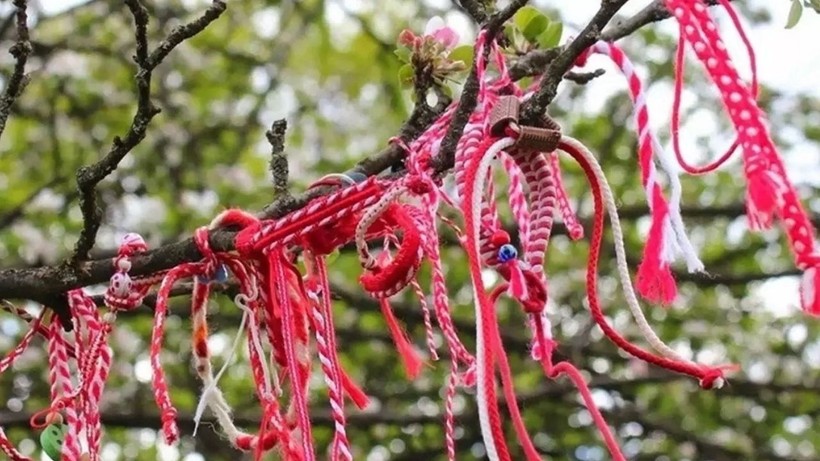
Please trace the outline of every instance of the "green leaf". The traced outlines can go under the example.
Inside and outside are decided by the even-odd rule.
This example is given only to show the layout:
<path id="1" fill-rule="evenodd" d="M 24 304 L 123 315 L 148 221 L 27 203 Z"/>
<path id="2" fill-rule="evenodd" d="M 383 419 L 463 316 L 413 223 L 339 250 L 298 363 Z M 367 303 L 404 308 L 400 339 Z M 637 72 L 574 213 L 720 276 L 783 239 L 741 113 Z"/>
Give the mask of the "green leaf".
<path id="1" fill-rule="evenodd" d="M 541 48 L 547 49 L 555 47 L 559 44 L 562 37 L 563 27 L 562 23 L 558 22 L 552 22 L 537 38 L 537 42 Z"/>
<path id="2" fill-rule="evenodd" d="M 523 33 L 524 37 L 531 43 L 535 43 L 537 38 L 550 24 L 550 20 L 543 14 L 535 8 L 525 7 L 516 14 L 514 21 L 519 30 Z"/>
<path id="3" fill-rule="evenodd" d="M 532 18 L 530 21 L 522 31 L 523 35 L 530 43 L 537 43 L 537 37 L 550 27 L 550 21 L 545 15 L 540 15 Z"/>
<path id="4" fill-rule="evenodd" d="M 401 87 L 412 87 L 414 80 L 414 71 L 412 65 L 406 64 L 401 66 L 398 73 L 399 80 Z"/>
<path id="5" fill-rule="evenodd" d="M 535 8 L 531 6 L 525 6 L 516 12 L 513 17 L 513 21 L 517 28 L 523 31 L 529 22 L 535 17 L 541 15 L 543 16 L 541 12 Z"/>
<path id="6" fill-rule="evenodd" d="M 816 13 L 817 12 L 820 13 L 820 0 L 809 0 L 809 4 L 813 10 L 814 9 Z"/>
<path id="7" fill-rule="evenodd" d="M 787 23 L 785 27 L 788 29 L 793 28 L 799 21 L 802 15 L 803 10 L 803 6 L 800 0 L 792 0 L 792 5 L 789 12 Z"/>
<path id="8" fill-rule="evenodd" d="M 474 55 L 474 50 L 473 46 L 469 45 L 465 45 L 454 48 L 449 55 L 449 61 L 460 61 L 469 67 L 472 63 Z"/>
<path id="9" fill-rule="evenodd" d="M 515 37 L 515 33 L 517 29 L 517 28 L 514 24 L 510 23 L 506 23 L 504 26 L 503 34 L 506 39 L 511 42 L 513 42 Z"/>
<path id="10" fill-rule="evenodd" d="M 394 53 L 402 63 L 410 63 L 411 59 L 412 52 L 409 48 L 402 46 L 395 50 Z"/>

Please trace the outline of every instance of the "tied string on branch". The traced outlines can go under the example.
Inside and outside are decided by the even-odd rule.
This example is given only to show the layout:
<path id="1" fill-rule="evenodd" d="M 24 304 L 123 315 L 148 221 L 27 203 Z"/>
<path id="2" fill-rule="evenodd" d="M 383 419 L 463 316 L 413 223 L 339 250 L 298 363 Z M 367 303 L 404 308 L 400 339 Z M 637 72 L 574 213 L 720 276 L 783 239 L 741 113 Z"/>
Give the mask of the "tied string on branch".
<path id="1" fill-rule="evenodd" d="M 678 49 L 676 80 L 677 89 L 682 85 L 682 44 L 688 43 L 718 89 L 725 107 L 737 132 L 737 142 L 741 147 L 747 186 L 746 201 L 749 224 L 754 231 L 772 227 L 775 216 L 782 222 L 797 268 L 803 272 L 800 288 L 801 307 L 809 315 L 820 316 L 820 252 L 816 240 L 816 232 L 789 178 L 769 132 L 765 114 L 756 103 L 757 83 L 755 76 L 751 89 L 740 77 L 730 57 L 716 25 L 706 5 L 700 0 L 666 0 L 666 5 L 678 22 L 681 37 Z M 731 14 L 736 26 L 744 37 L 739 21 Z M 729 12 L 733 13 L 732 7 L 726 2 L 722 2 Z M 754 76 L 756 70 L 752 59 Z"/>
<path id="2" fill-rule="evenodd" d="M 649 326 L 635 297 L 623 247 L 623 238 L 612 195 L 597 161 L 577 142 L 561 135 L 559 126 L 547 118 L 543 120 L 544 127 L 518 126 L 519 97 L 503 96 L 486 89 L 487 94 L 480 93 L 479 104 L 456 152 L 456 177 L 467 234 L 464 245 L 468 255 L 475 298 L 477 333 L 477 374 L 479 418 L 489 459 L 510 459 L 496 403 L 494 370 L 497 361 L 502 373 L 502 382 L 511 383 L 504 360 L 497 358 L 503 349 L 494 338 L 498 336 L 494 304 L 499 295 L 505 291 L 518 301 L 529 315 L 535 338 L 533 357 L 540 361 L 547 376 L 554 378 L 566 373 L 580 390 L 614 458 L 624 459 L 611 433 L 597 410 L 579 372 L 568 363 L 553 364 L 551 357 L 554 347 L 545 313 L 547 294 L 543 263 L 552 224 L 552 216 L 557 205 L 557 191 L 550 164 L 546 157 L 559 147 L 574 157 L 586 172 L 595 197 L 595 224 L 588 268 L 588 296 L 593 317 L 604 332 L 614 343 L 632 355 L 662 367 L 697 378 L 703 388 L 721 387 L 723 380 L 723 371 L 733 367 L 709 367 L 685 361 L 659 339 Z M 662 355 L 656 355 L 630 343 L 610 326 L 604 315 L 597 297 L 597 267 L 603 228 L 603 201 L 613 222 L 619 271 L 629 305 L 646 339 Z M 498 227 L 494 197 L 487 193 L 492 161 L 504 155 L 511 156 L 523 174 L 529 190 L 527 199 L 515 195 L 521 189 L 515 185 L 515 175 L 511 173 L 510 206 L 517 220 L 526 215 L 520 211 L 528 201 L 530 221 L 527 240 L 522 241 L 523 255 L 520 259 L 507 234 Z M 489 298 L 486 293 L 481 270 L 482 265 L 496 268 L 506 281 Z M 538 459 L 528 443 L 524 444 L 529 459 Z M 522 422 L 514 421 L 517 432 L 521 433 Z M 516 419 L 517 410 L 510 407 L 511 416 Z M 509 171 L 509 162 L 502 162 Z"/>
<path id="3" fill-rule="evenodd" d="M 356 178 L 343 174 L 322 178 L 321 184 L 347 183 L 347 187 L 307 205 L 302 213 L 297 212 L 278 221 L 251 223 L 237 234 L 236 245 L 241 259 L 259 267 L 259 288 L 268 326 L 277 325 L 271 336 L 278 337 L 282 345 L 273 355 L 287 376 L 283 376 L 290 385 L 291 403 L 286 420 L 293 428 L 289 436 L 299 442 L 293 454 L 285 453 L 286 459 L 314 459 L 313 443 L 307 405 L 307 382 L 310 364 L 307 341 L 310 329 L 314 330 L 320 362 L 327 386 L 335 430 L 331 453 L 332 459 L 351 459 L 352 455 L 345 429 L 344 392 L 360 407 L 367 405 L 367 397 L 342 370 L 338 361 L 324 257 L 339 246 L 352 241 L 357 243 L 365 272 L 359 280 L 364 289 L 379 300 L 400 354 L 407 364 L 408 376 L 415 377 L 420 370 L 421 362 L 388 305 L 386 300 L 412 282 L 422 259 L 421 238 L 415 221 L 404 205 L 396 201 L 403 193 L 423 190 L 418 185 L 401 181 L 391 183 L 374 178 Z M 394 235 L 397 230 L 403 234 L 398 252 L 390 259 L 385 251 L 375 259 L 367 249 L 366 240 Z M 304 282 L 295 265 L 295 253 L 290 251 L 295 244 L 300 244 L 308 275 Z"/>
<path id="4" fill-rule="evenodd" d="M 67 293 L 74 329 L 70 334 L 46 311 L 35 317 L 18 312 L 31 326 L 19 345 L 0 361 L 0 372 L 12 366 L 39 333 L 47 338 L 52 404 L 32 418 L 32 427 L 44 428 L 41 445 L 52 458 L 73 461 L 98 460 L 101 435 L 99 406 L 113 357 L 108 344 L 117 312 L 138 307 L 151 288 L 159 283 L 150 351 L 153 390 L 167 444 L 181 438 L 162 363 L 164 326 L 172 287 L 179 280 L 193 278 L 191 309 L 194 368 L 203 388 L 194 416 L 194 435 L 208 410 L 231 445 L 260 459 L 272 449 L 285 461 L 317 460 L 308 405 L 314 354 L 324 377 L 334 429 L 328 457 L 333 461 L 350 461 L 357 455 L 347 432 L 346 401 L 365 409 L 369 398 L 341 366 L 328 278 L 329 256 L 340 247 L 354 242 L 363 271 L 357 282 L 378 302 L 409 379 L 421 373 L 424 361 L 391 307 L 389 299 L 410 286 L 422 312 L 429 358 L 438 360 L 432 317 L 440 328 L 450 359 L 444 394 L 444 439 L 447 460 L 456 460 L 454 399 L 459 386 L 476 386 L 480 429 L 490 460 L 511 460 L 495 387 L 497 372 L 516 434 L 528 461 L 540 460 L 517 405 L 510 366 L 500 335 L 496 305 L 505 293 L 522 307 L 532 334 L 531 355 L 550 380 L 566 375 L 578 390 L 614 460 L 625 459 L 612 432 L 600 413 L 578 368 L 566 361 L 553 363 L 556 344 L 548 314 L 546 256 L 554 222 L 560 216 L 574 241 L 582 238 L 585 232 L 571 206 L 561 175 L 559 151 L 567 154 L 582 167 L 593 197 L 594 209 L 585 287 L 592 317 L 610 341 L 631 355 L 671 371 L 694 377 L 704 389 L 720 388 L 732 366 L 711 367 L 685 360 L 658 337 L 643 314 L 628 266 L 615 199 L 596 157 L 580 142 L 562 133 L 560 125 L 545 115 L 536 127 L 519 124 L 518 107 L 533 93 L 512 82 L 500 46 L 482 30 L 475 43 L 478 101 L 456 146 L 454 171 L 456 198 L 451 198 L 433 164 L 459 104 L 454 103 L 415 140 L 390 139 L 406 153 L 404 176 L 368 177 L 352 171 L 327 175 L 312 185 L 337 187 L 331 194 L 314 199 L 302 208 L 276 220 L 261 220 L 243 211 L 230 208 L 193 234 L 202 259 L 142 278 L 129 277 L 130 257 L 146 249 L 143 240 L 130 233 L 123 241 L 104 300 L 108 310 L 103 316 L 82 289 Z M 820 314 L 818 257 L 810 227 L 765 130 L 752 93 L 737 77 L 709 16 L 697 3 L 668 0 L 683 32 L 720 86 L 739 131 L 737 143 L 743 148 L 750 185 L 750 213 L 757 224 L 767 224 L 775 212 L 784 220 L 799 267 L 805 272 L 802 287 L 804 310 Z M 637 275 L 637 291 L 651 302 L 671 303 L 677 290 L 669 267 L 682 254 L 691 272 L 703 267 L 686 235 L 680 214 L 681 188 L 676 171 L 651 130 L 643 86 L 622 49 L 599 41 L 581 56 L 580 66 L 592 52 L 610 57 L 626 77 L 634 105 L 639 144 L 638 163 L 652 218 L 650 234 Z M 452 227 L 467 255 L 475 308 L 476 350 L 467 350 L 454 325 L 441 255 L 440 222 Z M 652 353 L 630 342 L 610 325 L 598 296 L 598 267 L 606 215 L 610 216 L 617 271 L 627 305 Z M 254 433 L 235 427 L 231 407 L 218 385 L 244 340 L 262 418 Z M 208 343 L 208 304 L 215 284 L 234 278 L 239 289 L 233 301 L 243 314 L 231 347 L 216 373 Z M 215 252 L 209 245 L 209 231 L 221 228 L 238 229 L 233 252 Z M 506 204 L 498 204 L 493 169 L 500 167 L 507 176 Z M 518 229 L 517 247 L 502 224 L 500 206 L 508 206 Z M 0 427 L 0 449 L 12 460 L 28 460 L 14 448 Z M 418 271 L 429 261 L 431 310 Z M 459 210 L 465 230 L 442 212 L 442 204 Z M 500 275 L 501 283 L 486 288 L 482 274 L 488 268 Z M 663 171 L 671 191 L 667 202 L 659 171 Z M 383 241 L 379 254 L 371 252 L 370 241 Z"/>
<path id="5" fill-rule="evenodd" d="M 130 257 L 147 249 L 144 240 L 137 234 L 127 234 L 123 240 L 114 263 L 117 270 L 110 280 L 103 299 L 109 311 L 101 316 L 94 301 L 81 289 L 69 291 L 67 298 L 74 325 L 71 334 L 65 331 L 58 316 L 46 316 L 46 309 L 31 323 L 31 327 L 20 344 L 0 364 L 0 372 L 11 366 L 27 347 L 35 334 L 44 334 L 48 343 L 48 363 L 51 394 L 49 407 L 34 414 L 30 421 L 31 428 L 40 430 L 41 449 L 52 458 L 73 461 L 94 461 L 100 459 L 102 432 L 100 410 L 103 392 L 113 360 L 112 351 L 108 343 L 118 312 L 131 310 L 142 304 L 143 299 L 155 281 L 155 277 L 131 278 L 128 273 L 131 267 Z M 13 460 L 26 460 L 30 459 L 19 453 L 0 430 L 0 449 Z M 44 327 L 42 322 L 50 317 L 50 324 Z M 26 318 L 25 312 L 19 312 Z"/>

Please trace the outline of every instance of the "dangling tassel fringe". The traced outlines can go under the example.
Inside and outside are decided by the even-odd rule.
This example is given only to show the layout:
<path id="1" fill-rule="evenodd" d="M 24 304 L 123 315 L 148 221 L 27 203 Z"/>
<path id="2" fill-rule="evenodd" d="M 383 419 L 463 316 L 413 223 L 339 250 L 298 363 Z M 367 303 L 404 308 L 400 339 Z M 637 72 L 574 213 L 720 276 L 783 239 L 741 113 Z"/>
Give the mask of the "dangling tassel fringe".
<path id="1" fill-rule="evenodd" d="M 384 298 L 379 300 L 380 307 L 404 367 L 406 375 L 410 379 L 416 379 L 420 373 L 422 368 L 423 362 L 393 313 L 392 309 L 388 300 Z"/>
<path id="2" fill-rule="evenodd" d="M 670 237 L 665 231 L 665 224 L 668 217 L 668 210 L 667 205 L 660 192 L 660 188 L 656 186 L 652 198 L 653 203 L 652 212 L 652 220 L 648 237 L 644 250 L 643 260 L 639 266 L 637 274 L 637 290 L 643 297 L 652 302 L 668 305 L 672 303 L 677 295 L 677 287 L 669 263 L 663 260 L 664 247 L 667 243 L 666 239 Z"/>
<path id="3" fill-rule="evenodd" d="M 297 356 L 296 346 L 298 339 L 295 307 L 292 303 L 288 291 L 289 284 L 285 274 L 284 261 L 284 255 L 279 251 L 269 251 L 267 260 L 270 277 L 267 289 L 269 300 L 277 303 L 282 314 L 282 338 L 292 394 L 292 407 L 295 412 L 299 434 L 302 443 L 301 454 L 306 461 L 315 461 L 315 454 L 313 448 L 313 440 L 305 387 L 307 375 L 301 372 L 302 362 Z"/>
<path id="4" fill-rule="evenodd" d="M 635 108 L 635 121 L 638 133 L 639 155 L 642 183 L 646 193 L 651 215 L 651 225 L 642 263 L 639 268 L 638 291 L 642 296 L 651 301 L 669 305 L 674 299 L 678 290 L 669 265 L 674 261 L 674 254 L 681 251 L 686 261 L 689 272 L 703 271 L 703 264 L 698 257 L 687 235 L 680 212 L 680 204 L 682 189 L 678 176 L 678 172 L 667 157 L 657 137 L 649 125 L 649 116 L 643 84 L 638 76 L 632 63 L 621 49 L 614 44 L 601 41 L 593 45 L 588 51 L 608 56 L 621 70 L 627 80 L 631 97 Z M 670 180 L 671 194 L 668 204 L 657 181 L 657 171 L 655 165 L 655 158 Z M 581 64 L 586 60 L 587 55 L 582 55 Z"/>
<path id="5" fill-rule="evenodd" d="M 575 240 L 580 240 L 584 235 L 584 229 L 579 220 L 576 214 L 571 207 L 567 192 L 563 183 L 560 166 L 559 156 L 555 153 L 549 153 L 552 172 L 555 181 L 557 200 L 559 209 L 563 222 L 567 229 L 570 239 Z"/>

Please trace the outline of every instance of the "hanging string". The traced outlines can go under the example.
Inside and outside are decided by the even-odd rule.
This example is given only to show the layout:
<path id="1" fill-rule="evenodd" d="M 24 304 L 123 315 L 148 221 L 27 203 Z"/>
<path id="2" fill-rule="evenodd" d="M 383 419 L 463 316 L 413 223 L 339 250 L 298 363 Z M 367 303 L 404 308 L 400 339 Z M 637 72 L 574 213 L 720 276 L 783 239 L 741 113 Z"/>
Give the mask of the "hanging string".
<path id="1" fill-rule="evenodd" d="M 671 126 L 673 147 L 677 161 L 683 170 L 692 175 L 701 175 L 717 170 L 731 158 L 739 145 L 739 139 L 735 139 L 730 147 L 716 160 L 701 166 L 694 166 L 685 161 L 680 144 L 680 109 L 682 96 L 685 67 L 684 60 L 685 39 L 683 34 L 680 34 L 675 57 L 675 83 L 673 95 L 673 102 Z M 756 57 L 753 47 L 735 10 L 729 0 L 719 0 L 722 5 L 729 15 L 746 49 L 750 63 L 752 83 L 752 90 L 755 100 L 759 95 L 759 88 Z M 709 21 L 707 12 L 697 7 L 694 11 L 702 21 Z"/>
<path id="2" fill-rule="evenodd" d="M 285 358 L 290 381 L 293 407 L 296 414 L 299 431 L 297 436 L 302 442 L 300 455 L 307 461 L 315 460 L 311 425 L 309 420 L 306 393 L 308 375 L 302 371 L 304 361 L 297 357 L 296 344 L 304 342 L 297 318 L 305 313 L 295 311 L 299 307 L 293 304 L 289 295 L 286 290 L 288 285 L 283 260 L 284 256 L 281 252 L 271 251 L 268 255 L 268 269 L 271 273 L 270 282 L 267 286 L 269 299 L 275 300 L 281 310 L 282 316 L 282 340 L 284 344 Z"/>
<path id="3" fill-rule="evenodd" d="M 352 461 L 353 457 L 346 431 L 346 418 L 344 410 L 344 392 L 333 323 L 333 315 L 330 304 L 329 288 L 325 263 L 322 257 L 308 254 L 305 259 L 309 274 L 312 274 L 313 286 L 307 293 L 312 302 L 314 325 L 319 358 L 327 387 L 331 410 L 334 423 L 334 438 L 331 448 L 331 457 L 332 461 L 341 460 Z"/>
<path id="4" fill-rule="evenodd" d="M 597 293 L 597 269 L 604 224 L 603 215 L 603 197 L 602 186 L 598 179 L 600 166 L 596 167 L 597 163 L 594 156 L 583 144 L 567 136 L 563 136 L 559 148 L 570 155 L 580 164 L 586 175 L 592 189 L 595 208 L 593 232 L 588 260 L 587 281 L 587 292 L 590 308 L 593 318 L 609 339 L 629 354 L 648 362 L 675 372 L 692 376 L 698 379 L 701 386 L 705 389 L 720 388 L 724 384 L 723 371 L 732 367 L 720 367 L 712 368 L 684 362 L 667 357 L 660 357 L 646 351 L 634 345 L 624 338 L 611 327 L 605 317 L 601 308 Z"/>
<path id="5" fill-rule="evenodd" d="M 498 139 L 489 138 L 473 148 L 470 156 L 471 162 L 464 173 L 464 182 L 467 186 L 464 192 L 462 204 L 462 211 L 464 215 L 466 236 L 466 247 L 473 290 L 476 324 L 476 353 L 477 399 L 481 432 L 488 458 L 492 461 L 511 460 L 506 444 L 501 426 L 495 394 L 493 337 L 491 323 L 495 321 L 494 312 L 486 293 L 481 274 L 479 254 L 479 219 L 481 207 L 482 190 L 487 179 L 490 162 L 504 149 L 512 146 L 516 141 L 511 138 Z"/>
<path id="6" fill-rule="evenodd" d="M 580 240 L 584 235 L 584 229 L 577 217 L 570 204 L 567 192 L 564 186 L 561 173 L 559 157 L 556 152 L 549 155 L 550 159 L 550 164 L 552 176 L 554 178 L 557 198 L 558 207 L 564 224 L 566 226 L 569 237 L 573 240 Z"/>
<path id="7" fill-rule="evenodd" d="M 758 230 L 770 227 L 775 217 L 780 218 L 791 248 L 797 268 L 803 272 L 800 289 L 802 309 L 809 315 L 820 316 L 820 251 L 816 243 L 816 231 L 808 217 L 786 172 L 766 125 L 765 115 L 755 102 L 754 94 L 739 76 L 717 31 L 717 27 L 701 0 L 686 2 L 679 0 L 666 0 L 667 6 L 680 24 L 681 34 L 691 45 L 697 56 L 720 91 L 723 102 L 738 133 L 738 138 L 743 149 L 744 171 L 748 183 L 746 199 L 748 220 L 751 228 Z"/>
<path id="8" fill-rule="evenodd" d="M 454 200 L 430 166 L 454 117 L 456 102 L 413 142 L 391 139 L 406 152 L 407 175 L 398 181 L 368 177 L 354 171 L 324 176 L 311 187 L 328 186 L 336 190 L 277 220 L 261 220 L 239 210 L 227 210 L 193 236 L 202 259 L 143 277 L 130 277 L 130 257 L 146 249 L 142 239 L 131 233 L 123 240 L 104 299 L 108 311 L 101 315 L 91 298 L 78 289 L 67 294 L 74 331 L 66 334 L 58 318 L 28 317 L 29 330 L 0 363 L 0 372 L 10 368 L 38 333 L 47 337 L 51 404 L 32 418 L 33 428 L 66 422 L 62 459 L 97 461 L 101 442 L 100 405 L 113 357 L 108 344 L 118 311 L 135 309 L 153 285 L 159 283 L 150 350 L 154 393 L 161 414 L 163 435 L 168 444 L 180 439 L 175 412 L 161 362 L 163 332 L 171 288 L 181 279 L 194 278 L 191 305 L 193 364 L 204 387 L 194 415 L 195 433 L 206 410 L 211 412 L 231 444 L 260 460 L 271 449 L 287 461 L 306 461 L 316 459 L 308 406 L 312 335 L 327 388 L 333 424 L 330 460 L 353 460 L 353 448 L 346 428 L 345 395 L 362 409 L 369 399 L 342 368 L 338 355 L 325 256 L 344 244 L 355 242 L 364 270 L 359 282 L 366 292 L 377 299 L 410 377 L 419 375 L 422 363 L 387 299 L 409 285 L 419 300 L 429 352 L 437 360 L 432 314 L 417 272 L 424 258 L 430 260 L 432 308 L 451 357 L 445 386 L 445 450 L 448 461 L 456 458 L 454 399 L 459 385 L 476 386 L 481 434 L 490 460 L 511 460 L 496 394 L 495 374 L 498 370 L 512 423 L 528 461 L 539 459 L 518 408 L 511 371 L 498 328 L 495 303 L 505 291 L 521 305 L 534 336 L 531 353 L 551 380 L 565 374 L 576 386 L 614 460 L 624 459 L 579 370 L 567 362 L 553 363 L 554 342 L 547 313 L 547 281 L 544 264 L 555 216 L 559 212 L 573 240 L 581 238 L 584 230 L 571 207 L 561 177 L 556 145 L 580 163 L 592 190 L 595 209 L 587 273 L 587 293 L 592 317 L 611 341 L 630 354 L 664 368 L 696 377 L 703 388 L 720 387 L 730 366 L 709 367 L 684 360 L 652 331 L 639 305 L 629 271 L 614 196 L 595 157 L 578 141 L 560 134 L 559 126 L 545 115 L 540 127 L 519 126 L 514 116 L 498 127 L 491 117 L 499 104 L 515 110 L 526 96 L 512 80 L 499 45 L 482 30 L 475 43 L 476 69 L 479 79 L 478 104 L 456 146 Z M 752 69 L 752 90 L 739 78 L 703 1 L 665 0 L 681 25 L 673 116 L 673 147 L 683 169 L 695 175 L 718 167 L 732 152 L 706 167 L 693 167 L 683 160 L 678 143 L 679 109 L 683 75 L 683 44 L 688 41 L 719 88 L 743 147 L 750 221 L 754 228 L 768 227 L 776 216 L 783 221 L 797 265 L 803 272 L 800 298 L 805 312 L 820 316 L 820 257 L 811 226 L 766 130 L 764 116 L 755 103 L 758 90 L 755 58 L 736 13 L 727 0 L 722 1 L 749 52 Z M 588 51 L 609 55 L 625 74 L 635 107 L 642 181 L 653 219 L 637 284 L 644 297 L 670 303 L 676 290 L 669 266 L 680 251 L 690 271 L 703 269 L 680 219 L 681 189 L 676 172 L 649 126 L 645 92 L 630 62 L 618 47 L 600 41 Z M 453 228 L 468 257 L 476 325 L 476 356 L 461 343 L 452 318 L 437 226 L 440 221 Z M 659 356 L 630 343 L 609 324 L 598 299 L 597 274 L 605 211 L 612 225 L 618 274 L 629 307 L 643 336 Z M 247 338 L 248 358 L 262 417 L 256 434 L 243 432 L 234 425 L 229 405 L 218 386 L 243 338 Z M 213 281 L 224 281 L 235 278 L 240 290 L 234 300 L 242 315 L 231 349 L 215 376 L 208 344 L 207 307 Z M 507 201 L 518 231 L 518 248 L 502 225 L 492 178 L 495 159 L 508 176 Z M 209 247 L 208 232 L 219 227 L 237 227 L 236 252 L 216 253 Z M 464 216 L 465 233 L 439 210 L 440 203 L 458 207 Z M 488 294 L 481 275 L 484 268 L 495 270 L 504 280 Z M 0 428 L 0 450 L 12 459 L 27 459 L 15 449 Z M 671 192 L 667 203 L 654 161 L 667 175 Z M 379 256 L 371 255 L 366 242 L 380 237 L 385 243 Z M 298 269 L 298 258 L 304 260 L 306 279 Z M 53 426 L 43 433 L 63 434 Z"/>
<path id="9" fill-rule="evenodd" d="M 611 43 L 599 41 L 587 50 L 587 54 L 581 57 L 578 64 L 583 64 L 589 53 L 596 53 L 607 56 L 616 64 L 627 79 L 631 98 L 635 108 L 635 122 L 638 130 L 639 152 L 639 163 L 641 171 L 641 179 L 650 209 L 651 223 L 642 261 L 638 268 L 637 287 L 642 296 L 651 301 L 666 304 L 672 303 L 677 295 L 677 288 L 670 268 L 678 248 L 684 257 L 690 272 L 703 271 L 703 266 L 687 236 L 680 212 L 680 203 L 682 190 L 677 171 L 669 161 L 649 123 L 649 115 L 643 83 L 636 73 L 633 65 L 620 48 Z M 668 203 L 658 181 L 658 175 L 655 165 L 655 159 L 659 162 L 669 181 L 672 192 Z"/>

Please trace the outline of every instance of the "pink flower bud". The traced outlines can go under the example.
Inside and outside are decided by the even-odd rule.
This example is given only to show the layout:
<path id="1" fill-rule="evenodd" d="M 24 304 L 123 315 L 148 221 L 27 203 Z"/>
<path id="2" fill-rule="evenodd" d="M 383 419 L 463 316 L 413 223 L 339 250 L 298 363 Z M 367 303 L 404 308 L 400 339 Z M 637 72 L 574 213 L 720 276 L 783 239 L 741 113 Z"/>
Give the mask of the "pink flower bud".
<path id="1" fill-rule="evenodd" d="M 398 39 L 398 43 L 405 46 L 409 47 L 413 47 L 416 42 L 419 38 L 409 29 L 404 29 L 399 35 Z"/>

